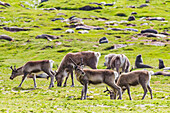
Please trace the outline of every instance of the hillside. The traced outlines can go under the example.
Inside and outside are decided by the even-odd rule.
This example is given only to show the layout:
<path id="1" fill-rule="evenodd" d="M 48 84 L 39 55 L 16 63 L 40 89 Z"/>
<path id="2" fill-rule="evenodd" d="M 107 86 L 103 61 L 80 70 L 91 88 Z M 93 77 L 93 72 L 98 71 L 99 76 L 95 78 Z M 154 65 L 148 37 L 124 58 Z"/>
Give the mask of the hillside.
<path id="1" fill-rule="evenodd" d="M 10 66 L 14 66 L 19 67 L 30 61 L 50 59 L 54 61 L 54 65 L 53 70 L 57 70 L 57 64 L 59 65 L 63 58 L 68 53 L 72 53 L 84 51 L 93 51 L 100 52 L 101 56 L 99 60 L 98 69 L 105 69 L 104 63 L 105 61 L 104 56 L 111 53 L 120 54 L 124 54 L 130 59 L 131 66 L 135 66 L 135 60 L 137 55 L 142 54 L 143 62 L 154 67 L 154 69 L 147 69 L 156 72 L 164 70 L 162 69 L 158 69 L 159 59 L 163 60 L 166 67 L 170 67 L 170 0 L 152 0 L 148 3 L 145 3 L 145 0 L 65 0 L 48 0 L 44 2 L 28 0 L 1 0 L 0 3 L 0 85 L 0 97 L 1 101 L 0 108 L 0 112 L 131 112 L 168 112 L 170 105 L 170 80 L 168 76 L 159 75 L 157 76 L 152 76 L 151 83 L 151 87 L 153 91 L 153 100 L 151 100 L 148 92 L 145 99 L 141 101 L 143 90 L 141 86 L 131 87 L 131 94 L 134 101 L 130 101 L 126 91 L 123 95 L 123 100 L 110 100 L 108 94 L 104 93 L 105 88 L 105 84 L 95 86 L 91 85 L 88 87 L 87 100 L 80 101 L 82 86 L 74 77 L 75 83 L 75 87 L 70 87 L 71 83 L 71 79 L 69 78 L 67 87 L 58 87 L 56 82 L 54 88 L 48 89 L 48 86 L 51 80 L 41 79 L 37 79 L 37 89 L 33 88 L 33 79 L 28 79 L 23 83 L 22 88 L 17 88 L 23 77 L 16 77 L 13 81 L 9 79 L 11 72 Z M 108 43 L 99 43 L 99 41 L 102 37 L 106 37 L 108 39 Z"/>

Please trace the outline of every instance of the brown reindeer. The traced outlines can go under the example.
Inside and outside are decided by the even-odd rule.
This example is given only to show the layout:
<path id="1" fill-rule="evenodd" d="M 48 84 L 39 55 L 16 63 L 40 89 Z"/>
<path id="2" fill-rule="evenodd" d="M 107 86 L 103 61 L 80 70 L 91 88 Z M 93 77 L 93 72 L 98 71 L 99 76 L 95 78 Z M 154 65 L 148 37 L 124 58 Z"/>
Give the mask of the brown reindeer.
<path id="1" fill-rule="evenodd" d="M 30 61 L 28 62 L 23 66 L 16 69 L 14 65 L 14 68 L 11 67 L 13 66 L 9 67 L 12 69 L 12 75 L 10 77 L 11 81 L 12 80 L 16 77 L 22 75 L 24 75 L 20 84 L 18 87 L 22 87 L 21 86 L 25 79 L 27 75 L 30 75 L 32 73 L 37 73 L 42 71 L 49 75 L 51 77 L 51 81 L 49 87 L 49 88 L 54 87 L 54 72 L 52 70 L 53 65 L 54 61 L 50 60 L 43 60 L 39 61 Z M 33 77 L 34 84 L 34 88 L 38 87 L 37 86 L 36 83 L 35 79 L 36 81 L 36 76 Z"/>
<path id="2" fill-rule="evenodd" d="M 84 52 L 70 53 L 66 54 L 64 58 L 63 58 L 57 71 L 55 76 L 57 81 L 57 86 L 61 86 L 64 79 L 66 77 L 65 81 L 63 86 L 66 86 L 68 77 L 69 77 L 69 74 L 71 74 L 72 84 L 71 86 L 74 87 L 74 83 L 73 74 L 74 66 L 72 62 L 70 61 L 69 57 L 70 57 L 77 63 L 75 64 L 80 64 L 80 58 L 82 58 L 85 62 L 84 61 L 84 66 L 88 66 L 93 69 L 97 69 L 97 66 L 99 58 L 102 55 L 98 52 L 88 51 L 82 51 Z"/>
<path id="3" fill-rule="evenodd" d="M 125 73 L 121 74 L 117 82 L 117 85 L 122 88 L 122 92 L 123 94 L 126 89 L 127 89 L 127 90 L 130 100 L 132 100 L 130 92 L 130 86 L 135 86 L 139 84 L 141 84 L 142 87 L 144 91 L 144 94 L 142 98 L 143 100 L 145 97 L 147 92 L 147 88 L 149 91 L 151 96 L 151 100 L 153 98 L 152 95 L 152 89 L 150 87 L 150 83 L 151 75 L 155 72 L 151 71 L 141 70 L 136 70 L 138 71 L 134 71 L 127 73 Z"/>
<path id="4" fill-rule="evenodd" d="M 70 57 L 70 59 L 73 63 L 75 68 L 75 72 L 77 80 L 83 85 L 83 88 L 81 94 L 81 100 L 86 99 L 88 85 L 91 84 L 95 84 L 93 85 L 104 83 L 111 87 L 115 92 L 117 89 L 120 98 L 118 99 L 122 99 L 121 87 L 120 89 L 120 87 L 116 85 L 115 80 L 117 79 L 118 75 L 119 74 L 115 71 L 106 69 L 83 69 L 83 66 L 81 65 L 77 65 Z M 116 98 L 116 94 L 114 98 L 115 100 Z M 82 62 L 81 64 L 83 64 Z"/>
<path id="5" fill-rule="evenodd" d="M 116 70 L 119 74 L 123 72 L 129 72 L 130 64 L 129 59 L 123 54 L 108 54 L 110 55 L 106 55 L 105 58 L 105 63 L 107 67 L 107 69 L 110 69 L 115 70 L 116 68 Z"/>

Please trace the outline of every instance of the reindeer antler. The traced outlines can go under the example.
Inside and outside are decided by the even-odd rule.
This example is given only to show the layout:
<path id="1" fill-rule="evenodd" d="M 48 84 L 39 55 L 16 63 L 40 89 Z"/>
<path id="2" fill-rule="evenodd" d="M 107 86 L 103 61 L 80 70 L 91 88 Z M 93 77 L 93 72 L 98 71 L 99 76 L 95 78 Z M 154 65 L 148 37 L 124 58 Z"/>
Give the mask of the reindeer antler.
<path id="1" fill-rule="evenodd" d="M 9 67 L 13 70 L 14 70 L 12 66 Z"/>
<path id="2" fill-rule="evenodd" d="M 70 56 L 69 58 L 73 63 L 76 67 L 77 65 L 71 58 Z"/>
<path id="3" fill-rule="evenodd" d="M 106 85 L 106 91 L 105 89 L 104 93 L 108 91 L 110 93 L 111 92 Z"/>

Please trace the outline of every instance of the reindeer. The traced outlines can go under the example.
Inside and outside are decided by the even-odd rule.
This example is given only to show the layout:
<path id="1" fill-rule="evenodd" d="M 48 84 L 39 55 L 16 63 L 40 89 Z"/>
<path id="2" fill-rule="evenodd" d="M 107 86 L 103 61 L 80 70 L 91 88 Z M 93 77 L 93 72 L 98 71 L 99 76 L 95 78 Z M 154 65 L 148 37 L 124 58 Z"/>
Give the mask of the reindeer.
<path id="1" fill-rule="evenodd" d="M 24 75 L 20 84 L 18 87 L 22 87 L 21 86 L 25 79 L 27 75 L 30 75 L 32 73 L 37 73 L 41 71 L 45 72 L 47 74 L 51 77 L 51 81 L 49 87 L 49 88 L 54 87 L 54 72 L 52 70 L 53 65 L 54 61 L 50 60 L 43 60 L 39 61 L 30 61 L 28 62 L 24 65 L 16 69 L 15 65 L 13 69 L 12 65 L 10 68 L 12 69 L 12 73 L 10 77 L 11 81 L 12 80 L 16 77 L 22 75 Z M 34 84 L 34 88 L 36 88 L 37 87 L 36 82 L 36 75 L 34 75 L 33 78 Z"/>
<path id="2" fill-rule="evenodd" d="M 130 100 L 132 100 L 130 92 L 130 86 L 135 86 L 139 84 L 141 84 L 142 87 L 144 91 L 144 94 L 142 98 L 143 100 L 145 97 L 147 92 L 147 88 L 149 91 L 151 96 L 151 100 L 153 98 L 152 95 L 152 89 L 150 87 L 150 83 L 151 75 L 155 73 L 152 71 L 140 70 L 136 70 L 138 71 L 134 71 L 127 73 L 125 73 L 121 74 L 119 78 L 118 77 L 117 85 L 122 88 L 122 92 L 123 94 L 126 89 L 127 89 L 127 90 Z"/>
<path id="3" fill-rule="evenodd" d="M 80 60 L 78 59 L 83 58 L 84 62 L 85 60 L 84 65 L 87 66 L 88 66 L 93 69 L 97 69 L 97 65 L 99 60 L 99 57 L 102 55 L 98 52 L 88 51 L 83 51 L 85 52 L 69 53 L 66 55 L 65 56 L 61 62 L 59 67 L 57 71 L 55 76 L 57 81 L 57 86 L 61 86 L 64 79 L 66 77 L 65 81 L 63 86 L 65 87 L 67 83 L 67 80 L 69 76 L 70 73 L 71 75 L 72 83 L 71 87 L 74 87 L 73 70 L 74 70 L 73 66 L 74 67 L 73 63 L 70 61 L 69 57 L 70 57 L 77 63 L 75 64 L 80 64 Z"/>
<path id="4" fill-rule="evenodd" d="M 116 78 L 117 80 L 118 74 L 116 71 L 105 69 L 83 69 L 83 63 L 82 61 L 81 65 L 77 65 L 70 57 L 70 59 L 74 65 L 75 70 L 76 78 L 83 86 L 83 88 L 81 94 L 81 100 L 86 99 L 87 89 L 89 84 L 95 84 L 93 85 L 104 83 L 111 87 L 112 89 L 116 91 L 117 90 L 119 95 L 119 99 L 123 99 L 122 98 L 121 88 L 120 87 L 116 85 L 115 80 Z M 116 98 L 116 94 L 114 98 L 115 100 Z"/>
<path id="5" fill-rule="evenodd" d="M 125 73 L 129 72 L 130 63 L 128 58 L 123 54 L 109 54 L 105 56 L 105 63 L 107 67 L 107 69 L 112 69 L 113 71 L 116 67 L 116 70 L 119 74 L 123 72 L 127 72 Z"/>

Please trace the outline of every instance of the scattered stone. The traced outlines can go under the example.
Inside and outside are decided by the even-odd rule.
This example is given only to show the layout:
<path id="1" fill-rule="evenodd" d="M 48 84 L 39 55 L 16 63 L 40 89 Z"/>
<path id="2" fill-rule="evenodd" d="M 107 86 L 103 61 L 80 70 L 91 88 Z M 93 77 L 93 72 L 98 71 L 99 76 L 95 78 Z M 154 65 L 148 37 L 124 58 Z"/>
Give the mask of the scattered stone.
<path id="1" fill-rule="evenodd" d="M 68 16 L 66 14 L 62 13 L 57 13 L 57 16 L 63 16 L 61 15 Z"/>
<path id="2" fill-rule="evenodd" d="M 90 30 L 92 28 L 88 28 L 84 26 L 78 26 L 77 25 L 76 30 Z"/>
<path id="3" fill-rule="evenodd" d="M 105 24 L 110 25 L 114 25 L 116 23 L 120 24 L 124 23 L 128 23 L 128 21 L 122 20 L 120 21 L 111 21 L 105 22 Z"/>
<path id="4" fill-rule="evenodd" d="M 51 10 L 58 10 L 55 8 L 45 8 L 44 10 L 50 11 Z"/>
<path id="5" fill-rule="evenodd" d="M 149 23 L 142 23 L 141 26 L 145 25 L 149 25 Z"/>
<path id="6" fill-rule="evenodd" d="M 150 1 L 151 0 L 146 0 L 145 3 L 149 3 Z"/>
<path id="7" fill-rule="evenodd" d="M 87 5 L 86 6 L 79 8 L 79 10 L 83 10 L 87 11 L 99 9 L 102 9 L 102 7 L 95 7 Z"/>
<path id="8" fill-rule="evenodd" d="M 82 34 L 89 33 L 89 31 L 85 30 L 81 30 L 83 31 L 78 31 L 78 33 Z"/>
<path id="9" fill-rule="evenodd" d="M 124 29 L 118 28 L 108 28 L 107 30 L 120 31 L 124 31 Z"/>
<path id="10" fill-rule="evenodd" d="M 170 72 L 158 71 L 160 72 L 156 72 L 152 75 L 159 75 L 170 76 Z"/>
<path id="11" fill-rule="evenodd" d="M 159 69 L 165 68 L 165 67 L 164 63 L 162 59 L 159 59 Z"/>
<path id="12" fill-rule="evenodd" d="M 125 28 L 125 30 L 129 31 L 133 31 L 138 32 L 138 29 L 129 28 Z"/>
<path id="13" fill-rule="evenodd" d="M 51 30 L 63 30 L 60 28 L 54 28 Z"/>
<path id="14" fill-rule="evenodd" d="M 149 6 L 148 4 L 143 4 L 138 7 L 139 8 L 141 8 Z"/>
<path id="15" fill-rule="evenodd" d="M 74 30 L 70 29 L 68 29 L 64 32 L 69 33 L 74 33 Z"/>
<path id="16" fill-rule="evenodd" d="M 15 27 L 3 27 L 3 29 L 5 29 L 7 31 L 14 32 L 25 31 L 29 31 L 30 29 L 21 28 Z"/>
<path id="17" fill-rule="evenodd" d="M 41 2 L 40 3 L 49 1 L 47 0 L 40 0 Z"/>
<path id="18" fill-rule="evenodd" d="M 121 36 L 114 36 L 117 38 L 121 38 Z"/>
<path id="19" fill-rule="evenodd" d="M 48 48 L 54 49 L 53 48 L 55 47 L 53 46 L 46 46 L 44 47 L 40 50 L 44 50 Z"/>
<path id="20" fill-rule="evenodd" d="M 38 35 L 37 34 L 36 39 L 41 39 L 39 38 L 46 39 L 49 41 L 51 41 L 55 39 L 59 39 L 59 36 L 48 35 L 46 34 L 41 34 L 43 35 Z"/>
<path id="21" fill-rule="evenodd" d="M 144 45 L 150 45 L 161 46 L 165 46 L 165 43 L 159 42 L 153 42 L 149 43 L 144 43 Z"/>
<path id="22" fill-rule="evenodd" d="M 145 19 L 150 21 L 154 20 L 161 21 L 165 21 L 165 18 L 159 17 L 149 17 Z"/>
<path id="23" fill-rule="evenodd" d="M 100 38 L 99 42 L 100 44 L 104 43 L 108 43 L 108 39 L 105 37 L 101 37 L 103 38 Z"/>
<path id="24" fill-rule="evenodd" d="M 134 21 L 135 19 L 135 17 L 133 16 L 129 16 L 128 21 Z"/>
<path id="25" fill-rule="evenodd" d="M 135 24 L 126 24 L 126 26 L 131 26 L 132 27 L 137 25 Z"/>
<path id="26" fill-rule="evenodd" d="M 94 18 L 97 19 L 99 21 L 103 21 L 110 20 L 108 19 L 104 17 L 102 17 L 96 18 L 98 17 Z"/>
<path id="27" fill-rule="evenodd" d="M 136 12 L 132 12 L 131 15 L 136 15 L 138 13 Z"/>
<path id="28" fill-rule="evenodd" d="M 118 13 L 114 16 L 121 16 L 126 17 L 128 16 L 124 13 Z"/>
<path id="29" fill-rule="evenodd" d="M 56 41 L 55 43 L 57 46 L 62 44 L 62 42 Z"/>
<path id="30" fill-rule="evenodd" d="M 147 30 L 142 30 L 141 33 L 151 33 L 158 34 L 158 31 L 153 29 L 145 29 Z"/>
<path id="31" fill-rule="evenodd" d="M 57 18 L 50 20 L 53 21 L 60 20 L 64 20 L 64 18 L 60 17 L 62 18 Z"/>
<path id="32" fill-rule="evenodd" d="M 127 6 L 127 8 L 136 8 L 136 6 L 132 6 L 134 5 L 130 6 Z"/>
<path id="33" fill-rule="evenodd" d="M 0 35 L 0 39 L 3 39 L 9 41 L 14 41 L 14 39 L 6 35 Z"/>
<path id="34" fill-rule="evenodd" d="M 112 2 L 114 3 L 107 3 L 103 5 L 105 6 L 112 6 L 116 3 Z"/>
<path id="35" fill-rule="evenodd" d="M 137 34 L 138 36 L 143 37 L 152 37 L 165 38 L 168 36 L 161 34 L 148 33 L 140 33 L 142 34 Z"/>
<path id="36" fill-rule="evenodd" d="M 159 33 L 165 35 L 170 36 L 170 34 L 165 32 L 161 32 L 163 33 Z"/>
<path id="37" fill-rule="evenodd" d="M 12 5 L 8 4 L 10 3 L 5 3 L 0 1 L 0 5 L 7 7 Z"/>
<path id="38" fill-rule="evenodd" d="M 105 49 L 103 50 L 108 50 L 121 48 L 128 46 L 135 45 L 133 44 L 115 44 L 112 46 L 108 47 Z"/>
<path id="39" fill-rule="evenodd" d="M 142 55 L 140 54 L 138 55 L 137 56 L 135 62 L 135 68 L 152 68 L 154 67 L 144 64 L 143 63 Z"/>
<path id="40" fill-rule="evenodd" d="M 93 30 L 104 30 L 104 28 L 98 27 L 94 27 Z"/>

